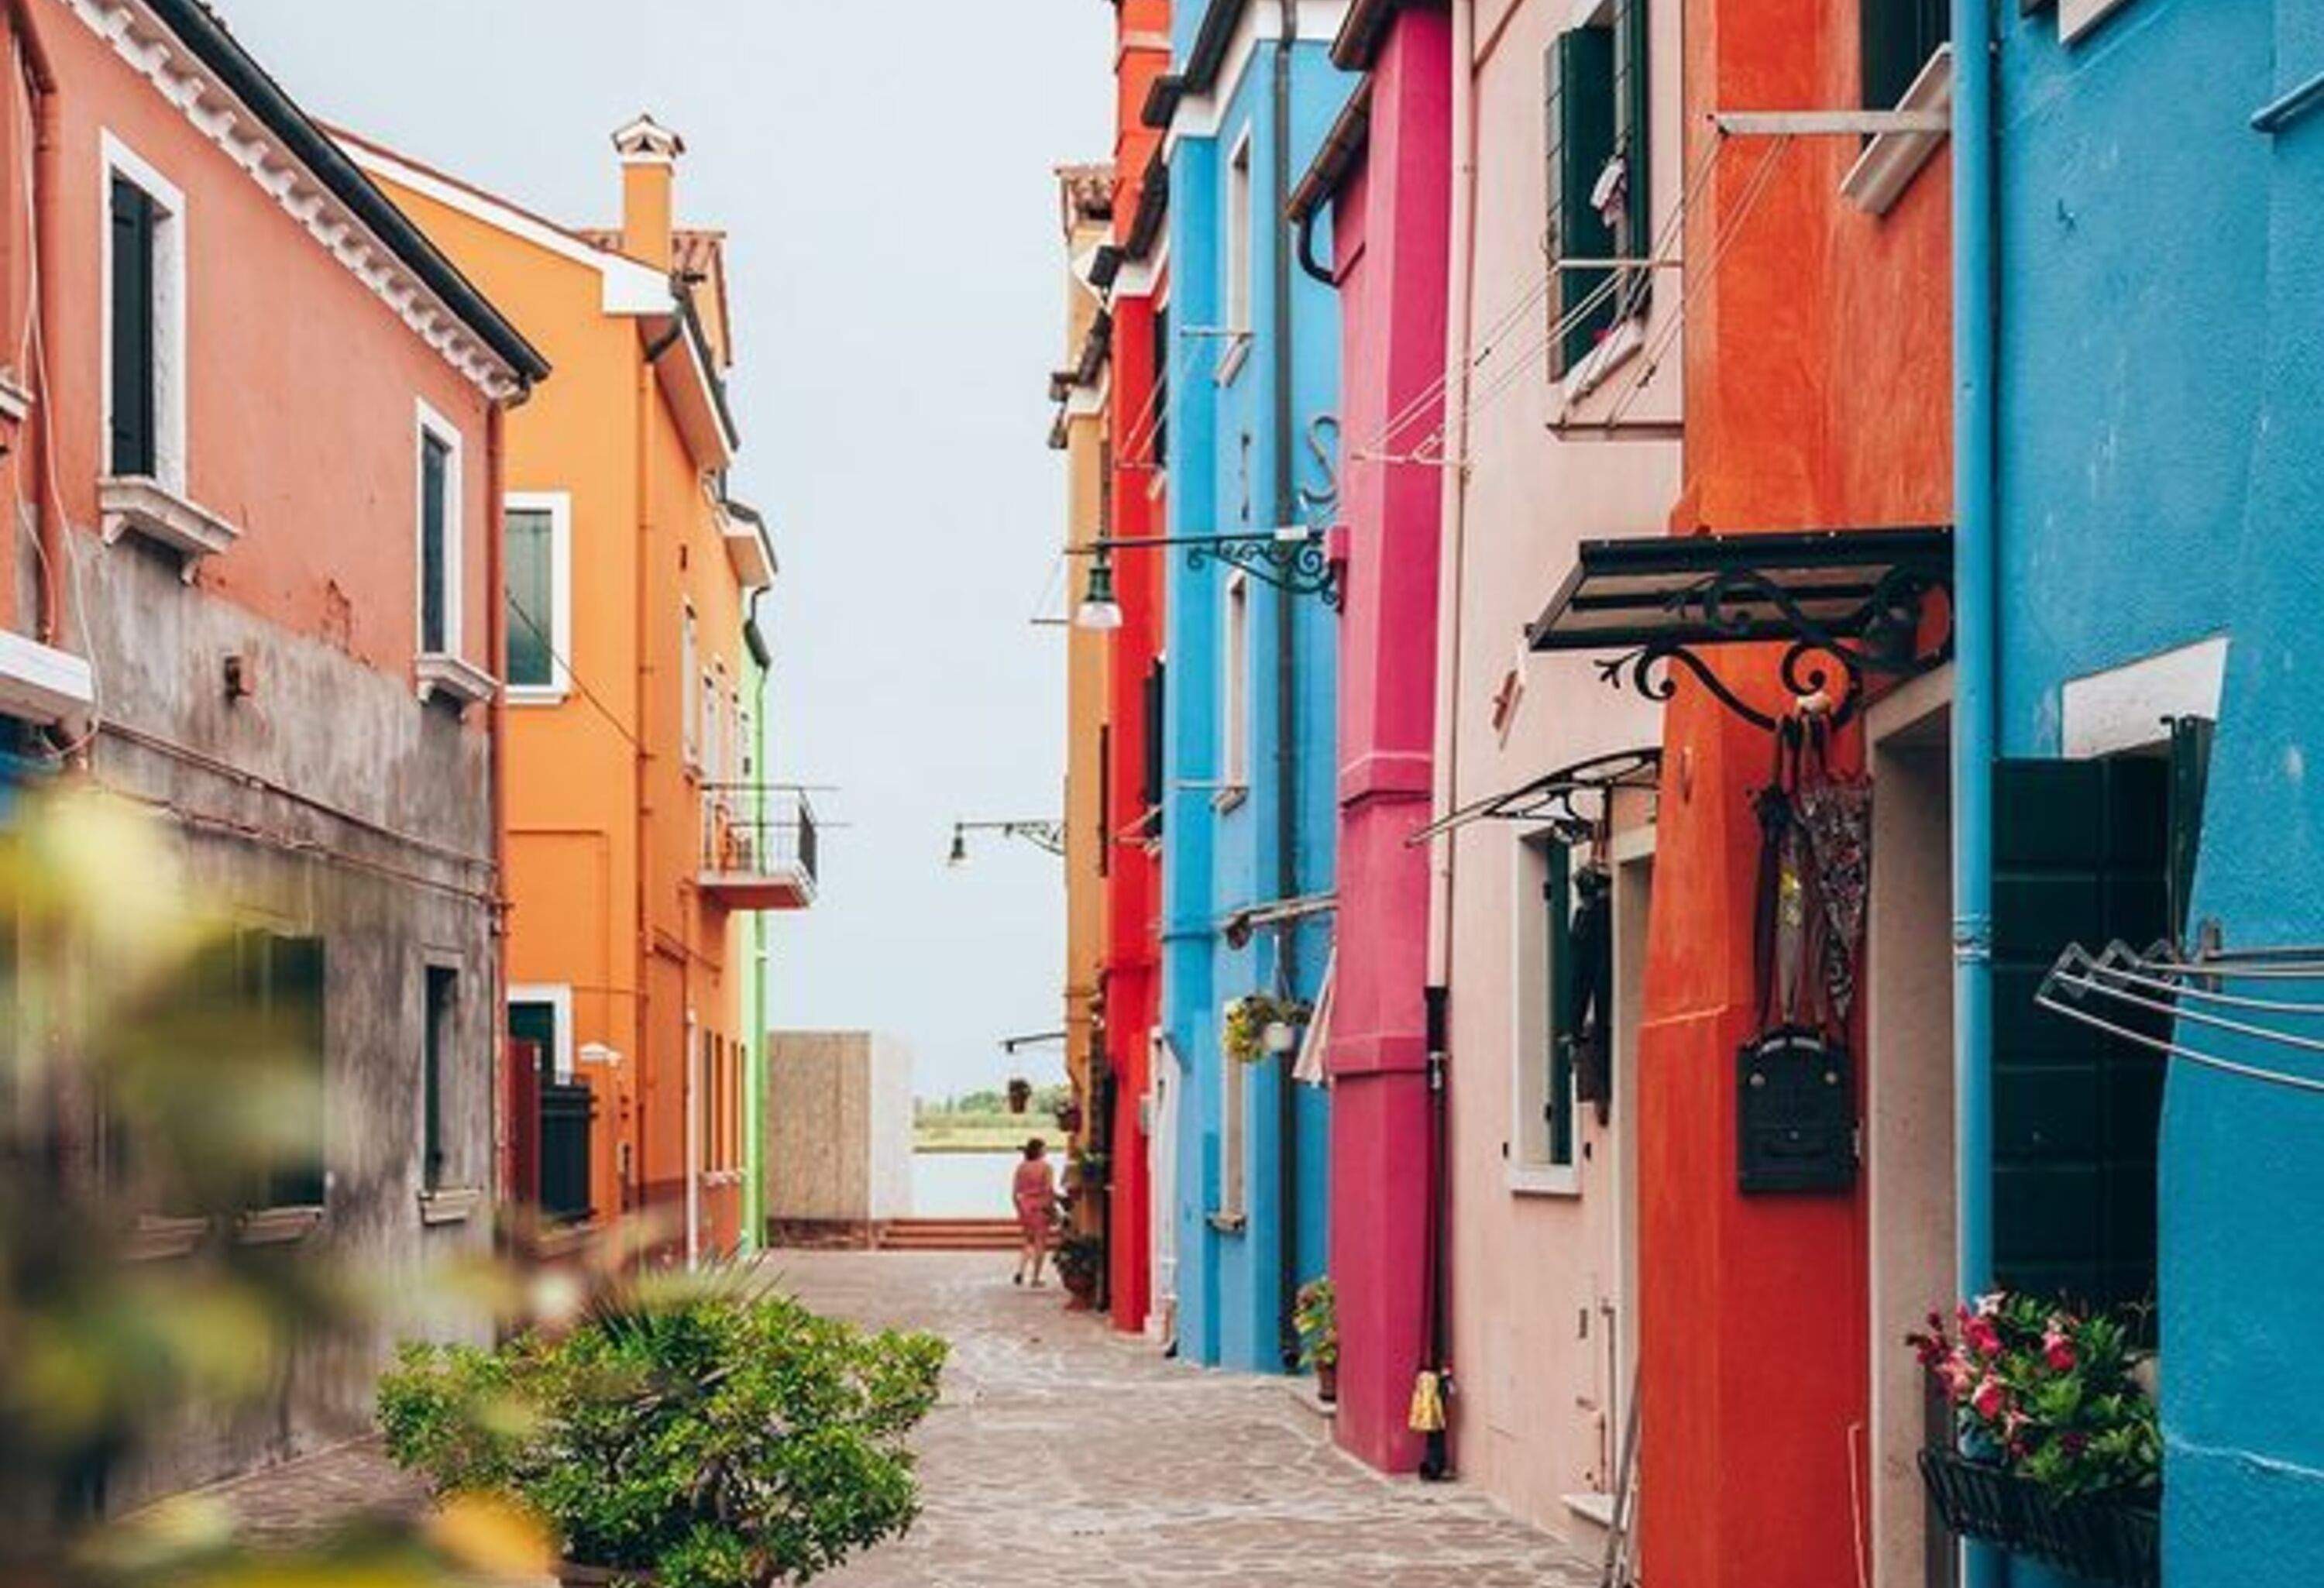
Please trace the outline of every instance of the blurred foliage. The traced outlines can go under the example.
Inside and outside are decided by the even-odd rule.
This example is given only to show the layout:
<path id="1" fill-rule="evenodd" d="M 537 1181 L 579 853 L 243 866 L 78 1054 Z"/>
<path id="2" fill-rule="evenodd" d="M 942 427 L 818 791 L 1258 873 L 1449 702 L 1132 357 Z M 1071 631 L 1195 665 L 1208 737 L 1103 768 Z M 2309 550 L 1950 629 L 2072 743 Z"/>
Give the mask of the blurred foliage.
<path id="1" fill-rule="evenodd" d="M 934 1405 L 945 1345 L 926 1334 L 870 1333 L 813 1315 L 740 1269 L 620 1279 L 592 1297 L 570 1332 L 530 1331 L 490 1352 L 458 1346 L 408 1346 L 380 1390 L 380 1414 L 394 1459 L 426 1473 L 439 1492 L 515 1500 L 546 1519 L 570 1558 L 591 1566 L 648 1574 L 665 1588 L 750 1588 L 807 1581 L 862 1547 L 903 1531 L 918 1510 L 908 1434 Z"/>

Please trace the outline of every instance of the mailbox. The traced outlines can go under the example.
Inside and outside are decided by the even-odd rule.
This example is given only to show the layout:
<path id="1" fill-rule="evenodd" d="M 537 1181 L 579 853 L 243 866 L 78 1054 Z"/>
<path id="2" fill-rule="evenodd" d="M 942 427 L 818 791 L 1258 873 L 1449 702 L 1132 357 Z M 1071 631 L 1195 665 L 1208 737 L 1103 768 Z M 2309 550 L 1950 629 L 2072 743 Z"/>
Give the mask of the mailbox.
<path id="1" fill-rule="evenodd" d="M 1850 1189 L 1856 1178 L 1858 1151 L 1852 1072 L 1845 1046 L 1817 1030 L 1803 1027 L 1779 1027 L 1743 1045 L 1738 1055 L 1738 1186 L 1745 1194 L 1832 1192 Z"/>

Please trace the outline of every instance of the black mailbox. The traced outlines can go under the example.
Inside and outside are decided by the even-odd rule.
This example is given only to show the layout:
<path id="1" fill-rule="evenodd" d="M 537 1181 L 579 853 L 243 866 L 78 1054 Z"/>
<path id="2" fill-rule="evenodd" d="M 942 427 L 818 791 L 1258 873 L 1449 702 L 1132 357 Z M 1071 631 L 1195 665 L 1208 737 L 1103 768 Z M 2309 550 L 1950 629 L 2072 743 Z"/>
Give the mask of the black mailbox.
<path id="1" fill-rule="evenodd" d="M 1780 1027 L 1742 1046 L 1738 1056 L 1738 1184 L 1745 1194 L 1845 1191 L 1854 1185 L 1857 1167 L 1856 1122 L 1851 1068 L 1846 1048 L 1819 1031 L 1804 1027 Z"/>

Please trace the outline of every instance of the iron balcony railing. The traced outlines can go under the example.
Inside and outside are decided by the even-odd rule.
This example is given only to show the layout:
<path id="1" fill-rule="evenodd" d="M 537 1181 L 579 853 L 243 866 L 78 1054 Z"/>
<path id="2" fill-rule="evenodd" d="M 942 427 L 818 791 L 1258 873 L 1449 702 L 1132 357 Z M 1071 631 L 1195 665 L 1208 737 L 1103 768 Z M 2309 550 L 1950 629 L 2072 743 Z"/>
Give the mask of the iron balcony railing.
<path id="1" fill-rule="evenodd" d="M 715 783 L 704 786 L 702 873 L 708 885 L 751 890 L 757 886 L 786 884 L 810 896 L 817 882 L 818 836 L 816 818 L 805 791 L 791 786 L 741 783 Z"/>

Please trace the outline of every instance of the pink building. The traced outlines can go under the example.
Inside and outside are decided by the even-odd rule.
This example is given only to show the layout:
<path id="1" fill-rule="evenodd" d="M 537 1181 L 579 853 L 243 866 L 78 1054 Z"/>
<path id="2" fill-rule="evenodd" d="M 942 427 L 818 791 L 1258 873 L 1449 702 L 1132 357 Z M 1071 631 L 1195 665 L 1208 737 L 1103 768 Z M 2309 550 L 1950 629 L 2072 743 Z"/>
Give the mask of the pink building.
<path id="1" fill-rule="evenodd" d="M 1406 1419 L 1416 1372 L 1432 1360 L 1431 1119 L 1424 991 L 1428 983 L 1429 853 L 1411 841 L 1429 819 L 1440 523 L 1439 470 L 1379 457 L 1434 429 L 1442 415 L 1448 228 L 1450 22 L 1443 5 L 1356 5 L 1333 43 L 1334 64 L 1368 74 L 1293 199 L 1304 261 L 1315 272 L 1314 223 L 1328 206 L 1343 321 L 1342 484 L 1347 543 L 1338 734 L 1340 912 L 1327 1061 L 1333 1086 L 1330 1270 L 1337 1288 L 1341 1340 L 1339 1439 L 1354 1454 L 1387 1471 L 1410 1470 L 1423 1453 Z"/>

